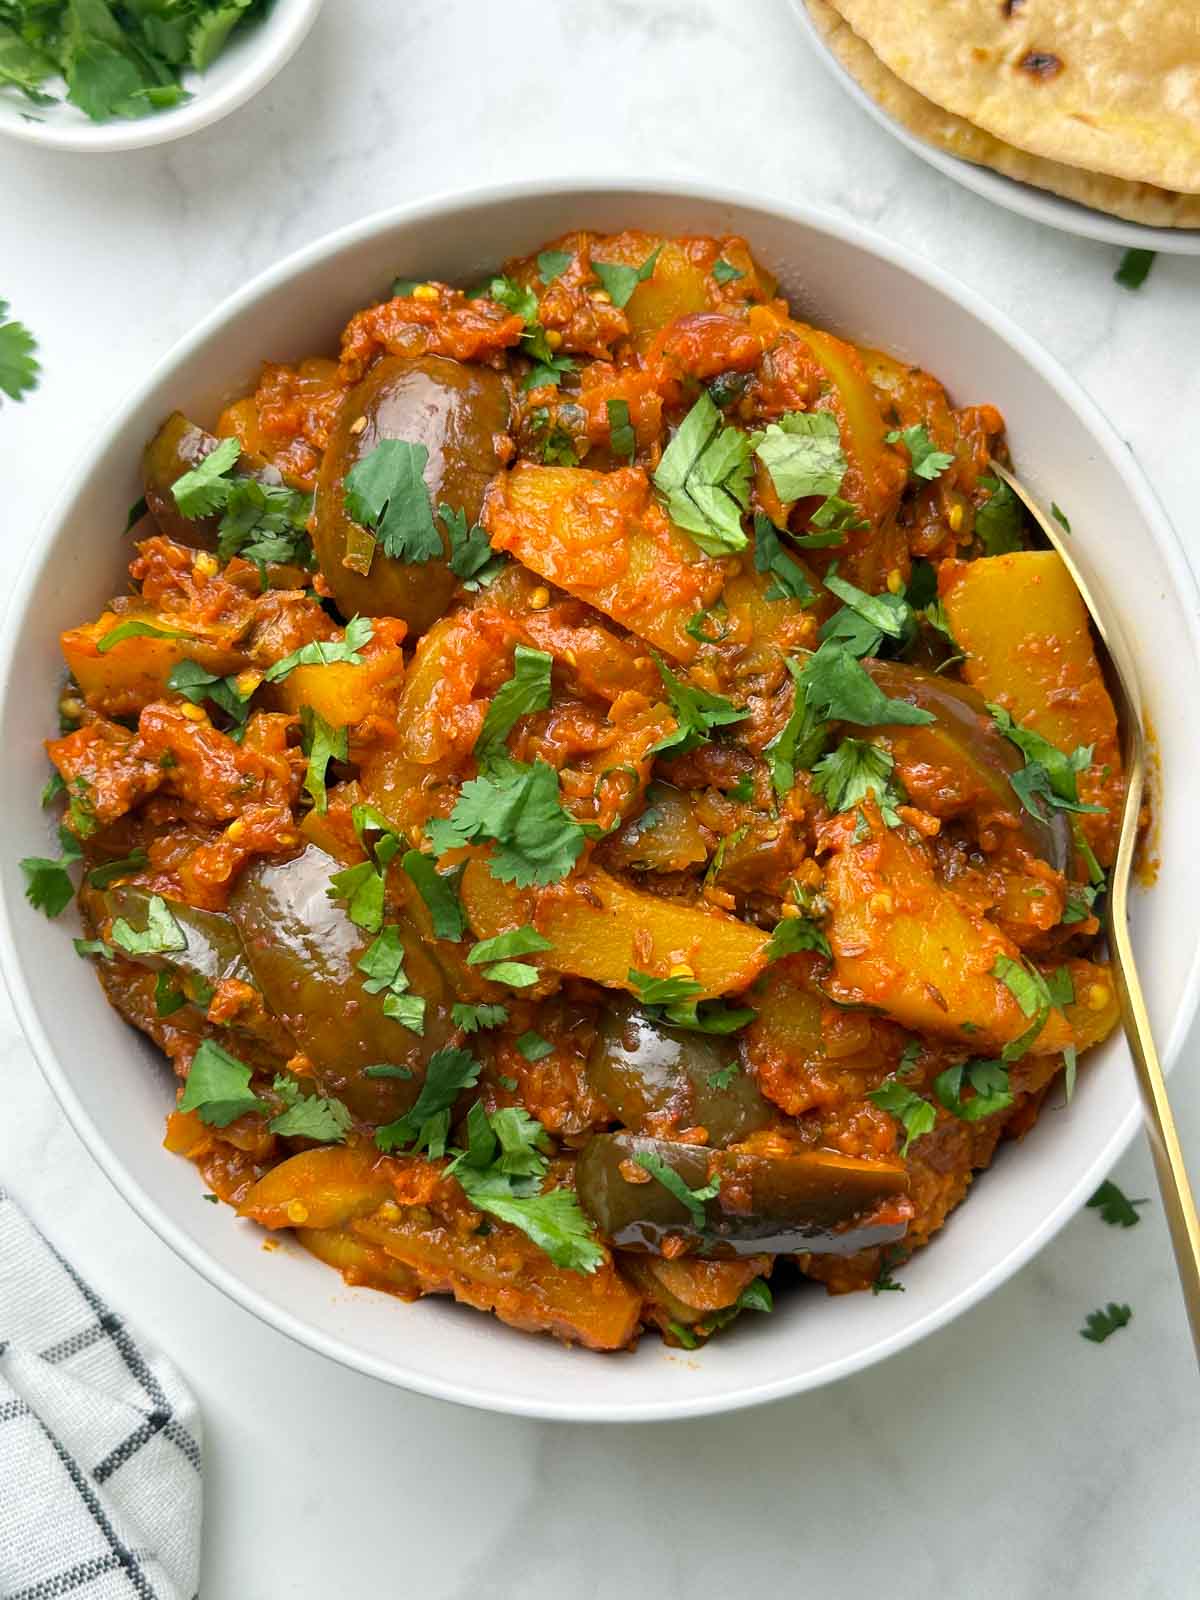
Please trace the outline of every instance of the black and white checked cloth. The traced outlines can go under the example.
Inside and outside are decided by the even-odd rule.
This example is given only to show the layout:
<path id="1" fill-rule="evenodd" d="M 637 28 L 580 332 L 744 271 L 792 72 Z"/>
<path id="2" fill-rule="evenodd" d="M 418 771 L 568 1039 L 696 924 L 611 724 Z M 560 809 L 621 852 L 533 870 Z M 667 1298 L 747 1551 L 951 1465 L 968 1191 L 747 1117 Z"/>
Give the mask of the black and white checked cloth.
<path id="1" fill-rule="evenodd" d="M 143 1351 L 119 1319 L 37 1231 L 0 1187 L 0 1600 L 192 1600 L 197 1591 L 201 1510 L 201 1432 L 195 1402 L 173 1367 L 160 1356 Z"/>

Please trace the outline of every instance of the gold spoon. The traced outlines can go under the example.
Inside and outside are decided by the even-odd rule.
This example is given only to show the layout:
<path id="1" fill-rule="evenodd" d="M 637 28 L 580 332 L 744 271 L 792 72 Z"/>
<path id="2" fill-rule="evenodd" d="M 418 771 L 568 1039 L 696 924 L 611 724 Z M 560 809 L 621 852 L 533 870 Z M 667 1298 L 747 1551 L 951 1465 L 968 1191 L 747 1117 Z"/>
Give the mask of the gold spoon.
<path id="1" fill-rule="evenodd" d="M 992 460 L 989 467 L 1019 497 L 1071 574 L 1102 643 L 1101 657 L 1118 721 L 1127 786 L 1115 861 L 1110 874 L 1107 898 L 1106 930 L 1126 1037 L 1136 1069 L 1144 1104 L 1148 1135 L 1172 1241 L 1194 1345 L 1200 1358 L 1200 1221 L 1183 1158 L 1135 962 L 1128 927 L 1128 893 L 1138 836 L 1138 823 L 1145 782 L 1146 750 L 1139 689 L 1130 651 L 1108 604 L 1091 591 L 1059 529 L 1017 478 L 1002 465 Z"/>

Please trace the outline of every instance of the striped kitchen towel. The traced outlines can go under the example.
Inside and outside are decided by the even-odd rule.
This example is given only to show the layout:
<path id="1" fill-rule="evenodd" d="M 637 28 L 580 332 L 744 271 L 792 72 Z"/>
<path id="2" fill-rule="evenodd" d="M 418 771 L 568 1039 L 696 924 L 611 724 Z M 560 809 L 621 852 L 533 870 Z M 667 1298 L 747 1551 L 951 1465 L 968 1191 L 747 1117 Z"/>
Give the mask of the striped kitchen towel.
<path id="1" fill-rule="evenodd" d="M 195 1402 L 171 1364 L 146 1350 L 0 1188 L 0 1600 L 191 1600 L 197 1593 L 201 1510 L 201 1433 Z"/>

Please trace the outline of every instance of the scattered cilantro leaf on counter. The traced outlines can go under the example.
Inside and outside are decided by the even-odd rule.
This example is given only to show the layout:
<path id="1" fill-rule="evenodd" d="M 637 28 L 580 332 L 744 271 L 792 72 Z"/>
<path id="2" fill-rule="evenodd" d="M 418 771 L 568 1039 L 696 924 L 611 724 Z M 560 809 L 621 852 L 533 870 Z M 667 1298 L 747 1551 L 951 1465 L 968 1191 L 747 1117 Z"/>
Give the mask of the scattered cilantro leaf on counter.
<path id="1" fill-rule="evenodd" d="M 748 544 L 741 520 L 749 502 L 751 441 L 739 430 L 725 425 L 720 411 L 706 391 L 701 394 L 670 441 L 655 472 L 653 482 L 665 499 L 667 512 L 675 524 L 690 533 L 703 552 L 717 556 L 741 550 Z"/>
<path id="2" fill-rule="evenodd" d="M 639 284 L 649 279 L 653 274 L 662 246 L 660 245 L 636 268 L 620 264 L 614 264 L 591 260 L 592 269 L 615 306 L 623 309 Z"/>
<path id="3" fill-rule="evenodd" d="M 1106 807 L 1079 802 L 1076 776 L 1091 765 L 1093 746 L 1080 746 L 1068 755 L 1033 730 L 1016 723 L 1009 712 L 994 703 L 987 707 L 1000 733 L 1019 748 L 1026 758 L 1026 766 L 1009 779 L 1024 808 L 1032 815 L 1043 821 L 1049 817 L 1051 808 L 1077 813 L 1104 814 Z"/>
<path id="4" fill-rule="evenodd" d="M 719 1195 L 719 1183 L 712 1182 L 693 1190 L 678 1173 L 659 1157 L 649 1152 L 639 1152 L 633 1156 L 632 1160 L 671 1193 L 688 1211 L 692 1225 L 697 1232 L 703 1232 L 706 1227 L 705 1202 Z"/>
<path id="5" fill-rule="evenodd" d="M 1105 1180 L 1086 1203 L 1088 1207 L 1097 1209 L 1103 1221 L 1108 1225 L 1128 1228 L 1137 1225 L 1141 1220 L 1136 1208 L 1149 1202 L 1143 1198 L 1130 1200 L 1118 1186 L 1110 1180 Z"/>
<path id="6" fill-rule="evenodd" d="M 765 952 L 769 962 L 788 955 L 810 950 L 832 960 L 832 952 L 826 936 L 818 923 L 803 916 L 782 918 L 773 931 Z"/>
<path id="7" fill-rule="evenodd" d="M 486 531 L 478 524 L 469 525 L 464 511 L 442 503 L 437 509 L 446 529 L 451 548 L 449 559 L 450 568 L 468 591 L 475 592 L 490 585 L 508 559 L 503 553 L 492 550 Z"/>
<path id="8" fill-rule="evenodd" d="M 901 820 L 895 808 L 906 800 L 893 780 L 895 763 L 889 752 L 868 742 L 853 738 L 844 738 L 836 749 L 820 758 L 812 769 L 814 791 L 824 799 L 832 812 L 842 812 L 852 809 L 872 793 L 888 827 L 898 827 Z"/>
<path id="9" fill-rule="evenodd" d="M 354 465 L 343 480 L 346 512 L 355 522 L 376 536 L 385 555 L 409 564 L 419 564 L 443 557 L 443 542 L 435 524 L 431 497 L 423 475 L 430 453 L 425 445 L 400 439 L 384 439 Z"/>
<path id="10" fill-rule="evenodd" d="M 508 735 L 521 717 L 549 707 L 551 699 L 551 678 L 552 656 L 546 652 L 517 643 L 515 648 L 513 674 L 500 687 L 490 703 L 474 747 L 474 753 L 481 770 L 488 770 L 498 757 L 507 757 L 506 742 Z"/>
<path id="11" fill-rule="evenodd" d="M 326 780 L 329 760 L 347 761 L 348 757 L 348 731 L 346 727 L 332 727 L 312 706 L 301 706 L 302 752 L 309 758 L 303 787 L 313 800 L 314 808 L 318 814 L 325 814 L 328 808 Z"/>
<path id="12" fill-rule="evenodd" d="M 0 389 L 11 401 L 19 401 L 38 385 L 40 367 L 35 355 L 37 344 L 33 336 L 21 322 L 7 319 L 9 303 L 0 298 Z M 3 54 L 0 52 L 0 80 L 6 75 L 3 69 Z"/>
<path id="13" fill-rule="evenodd" d="M 225 1127 L 241 1116 L 267 1109 L 263 1101 L 250 1090 L 252 1069 L 213 1041 L 206 1039 L 200 1045 L 193 1058 L 179 1106 L 182 1111 L 196 1111 L 202 1121 L 211 1126 Z"/>
<path id="14" fill-rule="evenodd" d="M 188 943 L 186 934 L 170 911 L 165 900 L 160 895 L 152 895 L 148 901 L 146 927 L 136 931 L 124 917 L 115 918 L 111 928 L 111 939 L 113 944 L 131 956 L 152 955 L 186 951 Z"/>
<path id="15" fill-rule="evenodd" d="M 868 1092 L 867 1098 L 899 1121 L 905 1132 L 905 1139 L 900 1155 L 904 1157 L 913 1141 L 934 1129 L 937 1114 L 934 1105 L 892 1076 L 874 1090 Z"/>
<path id="16" fill-rule="evenodd" d="M 285 1110 L 269 1122 L 268 1127 L 271 1132 L 287 1137 L 302 1137 L 321 1143 L 343 1143 L 353 1122 L 352 1115 L 341 1100 L 317 1095 L 304 1095 L 295 1079 L 278 1074 L 273 1081 L 273 1092 L 284 1102 Z"/>
<path id="17" fill-rule="evenodd" d="M 757 512 L 754 517 L 755 543 L 754 547 L 755 569 L 761 573 L 770 573 L 774 581 L 763 596 L 767 600 L 793 599 L 806 607 L 818 598 L 803 569 L 791 558 L 783 544 L 775 527 L 765 515 Z"/>
<path id="18" fill-rule="evenodd" d="M 722 285 L 742 279 L 745 275 L 743 271 L 738 269 L 722 258 L 718 258 L 711 269 L 711 274 L 716 281 Z"/>
<path id="19" fill-rule="evenodd" d="M 92 887 L 103 890 L 108 888 L 112 883 L 145 867 L 149 863 L 146 851 L 140 846 L 134 849 L 129 856 L 106 862 L 91 869 L 87 875 L 88 884 Z"/>
<path id="20" fill-rule="evenodd" d="M 561 806 L 557 772 L 541 760 L 529 765 L 508 761 L 493 775 L 466 781 L 449 819 L 433 819 L 426 828 L 438 856 L 474 841 L 493 841 L 496 846 L 487 862 L 492 876 L 521 888 L 560 881 L 568 874 L 584 847 L 585 831 Z"/>
<path id="21" fill-rule="evenodd" d="M 238 727 L 248 720 L 252 690 L 243 696 L 236 675 L 223 677 L 208 671 L 197 661 L 187 658 L 173 666 L 167 681 L 167 688 L 196 705 L 209 700 L 227 714 Z"/>
<path id="22" fill-rule="evenodd" d="M 223 438 L 215 448 L 194 467 L 179 477 L 172 486 L 172 495 L 181 514 L 188 519 L 198 519 L 223 510 L 228 500 L 230 485 L 226 476 L 241 456 L 241 445 L 235 437 Z"/>
<path id="23" fill-rule="evenodd" d="M 545 1058 L 554 1052 L 554 1045 L 535 1030 L 531 1029 L 522 1034 L 516 1041 L 516 1047 L 525 1060 L 531 1063 L 535 1063 Z"/>
<path id="24" fill-rule="evenodd" d="M 537 257 L 538 271 L 543 283 L 548 285 L 564 273 L 574 258 L 572 252 L 547 250 L 539 253 Z"/>
<path id="25" fill-rule="evenodd" d="M 508 1019 L 508 1011 L 504 1005 L 492 1003 L 480 1003 L 456 1002 L 452 1007 L 452 1022 L 469 1034 L 482 1029 L 492 1029 L 503 1025 Z"/>
<path id="26" fill-rule="evenodd" d="M 1008 484 L 1002 480 L 991 476 L 978 479 L 979 486 L 988 491 L 988 497 L 975 513 L 975 531 L 987 556 L 995 556 L 1022 550 L 1024 543 L 1024 511 L 1020 500 Z"/>
<path id="27" fill-rule="evenodd" d="M 848 468 L 836 419 L 828 412 L 790 412 L 749 438 L 752 449 L 767 469 L 776 492 L 784 504 L 813 495 L 834 496 L 841 485 Z"/>
<path id="28" fill-rule="evenodd" d="M 1010 1107 L 1014 1103 L 1009 1084 L 1009 1069 L 1001 1060 L 975 1060 L 948 1068 L 934 1079 L 933 1088 L 938 1101 L 961 1121 L 974 1122 Z M 960 1093 L 965 1082 L 975 1091 L 970 1099 L 963 1100 Z"/>
<path id="29" fill-rule="evenodd" d="M 163 627 L 138 619 L 131 619 L 117 625 L 97 641 L 96 647 L 99 653 L 106 654 L 118 644 L 130 638 L 140 637 L 182 639 L 193 637 L 188 633 Z"/>
<path id="30" fill-rule="evenodd" d="M 1080 1330 L 1082 1338 L 1098 1344 L 1105 1342 L 1115 1331 L 1126 1326 L 1131 1321 L 1133 1313 L 1129 1305 L 1111 1302 L 1104 1308 L 1095 1310 L 1088 1314 L 1084 1328 Z M 1140 252 L 1128 252 L 1135 255 Z"/>
<path id="31" fill-rule="evenodd" d="M 325 665 L 339 662 L 360 665 L 363 657 L 358 652 L 373 638 L 374 630 L 371 618 L 355 616 L 346 624 L 343 639 L 339 641 L 312 641 L 269 667 L 263 676 L 266 682 L 279 682 L 298 666 Z"/>
<path id="32" fill-rule="evenodd" d="M 666 690 L 668 701 L 677 721 L 677 728 L 654 745 L 650 753 L 685 754 L 707 741 L 713 729 L 742 721 L 749 713 L 747 709 L 737 707 L 725 697 L 684 682 L 669 669 L 657 653 L 651 652 Z"/>
<path id="33" fill-rule="evenodd" d="M 453 942 L 462 942 L 466 928 L 465 916 L 458 893 L 458 884 L 462 875 L 462 868 L 444 874 L 439 872 L 433 859 L 416 849 L 411 849 L 402 857 L 401 866 L 416 887 L 429 911 L 435 937 Z"/>
<path id="34" fill-rule="evenodd" d="M 636 452 L 637 443 L 635 430 L 632 425 L 628 402 L 622 399 L 614 399 L 606 401 L 606 410 L 610 433 L 610 446 L 614 455 L 632 461 Z"/>
<path id="35" fill-rule="evenodd" d="M 1139 290 L 1146 280 L 1154 264 L 1156 252 L 1139 248 L 1132 248 L 1125 251 L 1114 274 L 1114 279 L 1123 287 L 1130 290 Z"/>
<path id="36" fill-rule="evenodd" d="M 886 442 L 892 444 L 902 443 L 907 449 L 911 458 L 909 472 L 913 478 L 928 481 L 936 480 L 953 465 L 955 458 L 953 454 L 936 449 L 924 424 L 916 424 L 902 429 L 893 430 L 885 435 Z"/>
<path id="37" fill-rule="evenodd" d="M 87 940 L 75 937 L 73 944 L 76 953 L 82 958 L 94 956 L 102 960 L 111 961 L 115 960 L 115 952 L 112 946 L 105 941 L 99 938 Z"/>
<path id="38" fill-rule="evenodd" d="M 375 1140 L 378 1147 L 387 1152 L 411 1146 L 416 1150 L 426 1149 L 434 1159 L 444 1154 L 453 1105 L 462 1091 L 475 1086 L 481 1069 L 480 1062 L 467 1051 L 456 1047 L 443 1047 L 431 1056 L 426 1066 L 424 1079 L 416 1102 L 403 1116 L 376 1130 Z"/>

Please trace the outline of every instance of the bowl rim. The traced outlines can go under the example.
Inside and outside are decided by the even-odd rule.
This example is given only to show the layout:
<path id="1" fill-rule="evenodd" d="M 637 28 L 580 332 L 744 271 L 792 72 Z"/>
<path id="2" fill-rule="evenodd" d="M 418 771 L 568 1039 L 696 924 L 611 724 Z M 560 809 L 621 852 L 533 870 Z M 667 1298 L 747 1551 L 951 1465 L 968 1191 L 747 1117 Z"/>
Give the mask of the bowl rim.
<path id="1" fill-rule="evenodd" d="M 0 135 L 49 149 L 100 154 L 146 148 L 176 140 L 214 124 L 250 100 L 289 62 L 314 25 L 325 0 L 277 0 L 272 11 L 254 24 L 255 33 L 244 41 L 244 61 L 225 83 L 193 93 L 191 99 L 176 107 L 131 121 L 49 123 L 25 120 L 21 117 L 0 116 Z M 269 33 L 265 30 L 275 17 L 281 20 Z"/>
<path id="2" fill-rule="evenodd" d="M 290 253 L 225 298 L 160 358 L 94 436 L 55 500 L 27 552 L 4 614 L 8 622 L 25 611 L 67 512 L 102 456 L 166 374 L 183 364 L 229 320 L 309 269 L 393 227 L 417 223 L 434 227 L 476 207 L 550 198 L 569 203 L 635 195 L 759 210 L 826 235 L 912 276 L 952 301 L 1006 342 L 1076 412 L 1123 478 L 1185 603 L 1181 608 L 1194 655 L 1200 661 L 1200 588 L 1185 553 L 1149 482 L 1102 411 L 1048 351 L 973 289 L 922 256 L 843 216 L 757 191 L 738 191 L 689 179 L 617 176 L 534 179 L 449 190 L 369 214 Z M 1025 1238 L 963 1290 L 864 1350 L 835 1358 L 793 1378 L 743 1383 L 721 1394 L 651 1402 L 513 1398 L 471 1378 L 447 1380 L 371 1354 L 307 1324 L 207 1254 L 124 1168 L 79 1100 L 41 1025 L 26 982 L 7 901 L 0 897 L 0 970 L 34 1057 L 74 1129 L 119 1193 L 176 1254 L 244 1309 L 303 1346 L 363 1374 L 428 1396 L 499 1413 L 556 1421 L 627 1422 L 676 1420 L 737 1410 L 816 1388 L 873 1365 L 946 1325 L 1005 1282 L 1062 1228 L 1127 1147 L 1143 1121 L 1137 1104 L 1111 1130 L 1081 1177 Z M 1170 1071 L 1200 1004 L 1200 946 L 1188 969 L 1162 1058 Z M 10 624 L 0 636 L 0 706 L 19 686 L 15 630 Z"/>
<path id="3" fill-rule="evenodd" d="M 812 47 L 833 79 L 873 120 L 919 158 L 984 199 L 1042 225 L 1120 248 L 1134 248 L 1188 256 L 1200 255 L 1200 227 L 1174 229 L 1122 218 L 951 154 L 914 133 L 879 104 L 830 49 L 813 20 L 805 0 L 791 0 L 794 12 Z"/>

